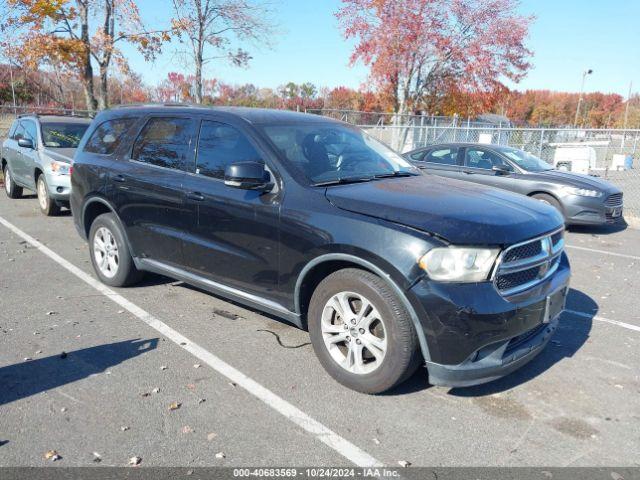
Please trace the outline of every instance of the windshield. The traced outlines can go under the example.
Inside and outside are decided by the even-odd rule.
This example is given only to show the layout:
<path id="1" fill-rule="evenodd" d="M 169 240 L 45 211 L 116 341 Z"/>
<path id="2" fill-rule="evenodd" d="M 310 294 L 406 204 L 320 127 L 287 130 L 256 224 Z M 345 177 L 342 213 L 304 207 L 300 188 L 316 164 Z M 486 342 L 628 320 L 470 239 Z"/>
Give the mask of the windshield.
<path id="1" fill-rule="evenodd" d="M 521 150 L 510 148 L 505 148 L 500 150 L 505 155 L 519 167 L 526 171 L 533 172 L 537 172 L 551 170 L 553 169 L 550 164 L 539 158 L 527 152 Z"/>
<path id="2" fill-rule="evenodd" d="M 302 125 L 283 125 L 263 127 L 264 132 L 280 151 L 287 161 L 311 183 L 316 185 L 357 181 L 366 181 L 390 176 L 420 175 L 419 171 L 397 153 L 356 128 L 330 123 L 326 124 Z"/>
<path id="3" fill-rule="evenodd" d="M 43 123 L 41 126 L 43 142 L 46 147 L 53 148 L 77 148 L 82 137 L 89 125 L 84 123 Z"/>

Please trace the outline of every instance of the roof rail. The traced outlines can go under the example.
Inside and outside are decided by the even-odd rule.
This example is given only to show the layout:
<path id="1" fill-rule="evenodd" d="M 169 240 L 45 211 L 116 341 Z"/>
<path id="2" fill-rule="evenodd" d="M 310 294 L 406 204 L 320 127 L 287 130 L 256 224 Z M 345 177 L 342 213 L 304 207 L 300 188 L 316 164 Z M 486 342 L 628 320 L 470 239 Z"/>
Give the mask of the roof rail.
<path id="1" fill-rule="evenodd" d="M 133 108 L 156 107 L 179 107 L 186 108 L 184 107 L 195 108 L 201 106 L 190 103 L 172 102 L 159 102 L 155 103 L 151 102 L 152 103 L 134 103 L 115 105 L 111 106 L 110 109 Z"/>
<path id="2" fill-rule="evenodd" d="M 31 117 L 35 117 L 37 118 L 45 116 L 71 117 L 76 118 L 92 118 L 91 114 L 83 115 L 72 113 L 59 113 L 61 112 L 45 113 L 32 112 L 30 113 L 26 113 L 18 114 L 16 118 Z"/>

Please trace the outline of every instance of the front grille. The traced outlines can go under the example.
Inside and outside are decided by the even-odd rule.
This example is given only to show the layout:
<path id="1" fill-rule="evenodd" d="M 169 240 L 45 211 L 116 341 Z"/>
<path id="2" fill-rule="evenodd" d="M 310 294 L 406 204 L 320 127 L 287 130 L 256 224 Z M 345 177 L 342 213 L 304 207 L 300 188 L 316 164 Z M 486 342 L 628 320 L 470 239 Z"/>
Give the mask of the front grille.
<path id="1" fill-rule="evenodd" d="M 494 277 L 494 283 L 499 292 L 506 296 L 518 293 L 533 287 L 548 278 L 558 267 L 560 256 L 564 248 L 563 231 L 559 230 L 556 232 L 508 247 L 502 254 Z"/>
<path id="2" fill-rule="evenodd" d="M 532 257 L 541 253 L 541 242 L 538 241 L 519 246 L 507 252 L 506 253 L 503 261 L 510 262 L 521 260 L 527 258 Z"/>
<path id="3" fill-rule="evenodd" d="M 610 207 L 615 207 L 622 206 L 623 204 L 623 194 L 621 193 L 611 194 L 605 201 L 605 206 Z"/>
<path id="4" fill-rule="evenodd" d="M 508 290 L 534 280 L 537 278 L 540 272 L 540 267 L 536 266 L 525 270 L 499 275 L 497 278 L 497 285 L 499 290 Z"/>

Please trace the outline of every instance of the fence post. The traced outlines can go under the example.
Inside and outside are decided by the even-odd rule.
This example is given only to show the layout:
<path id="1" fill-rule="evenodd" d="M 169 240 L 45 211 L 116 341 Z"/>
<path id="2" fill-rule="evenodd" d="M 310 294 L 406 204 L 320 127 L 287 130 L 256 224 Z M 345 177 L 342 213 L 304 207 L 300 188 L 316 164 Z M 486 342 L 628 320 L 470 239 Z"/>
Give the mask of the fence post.
<path id="1" fill-rule="evenodd" d="M 543 147 L 544 137 L 544 133 L 545 131 L 543 127 L 540 132 L 540 138 L 538 156 L 540 158 L 542 158 Z"/>

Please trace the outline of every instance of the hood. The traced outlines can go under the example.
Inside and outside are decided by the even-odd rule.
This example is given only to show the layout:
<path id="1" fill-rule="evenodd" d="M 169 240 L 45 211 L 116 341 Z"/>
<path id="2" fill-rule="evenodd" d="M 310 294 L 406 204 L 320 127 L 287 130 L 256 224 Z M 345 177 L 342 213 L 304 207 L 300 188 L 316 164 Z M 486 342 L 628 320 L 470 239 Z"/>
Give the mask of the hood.
<path id="1" fill-rule="evenodd" d="M 527 173 L 527 178 L 538 179 L 544 181 L 552 182 L 573 187 L 591 189 L 595 189 L 603 191 L 607 193 L 619 193 L 620 189 L 606 180 L 589 175 L 571 172 L 556 170 L 549 170 L 543 172 Z"/>
<path id="2" fill-rule="evenodd" d="M 44 153 L 53 160 L 68 163 L 72 163 L 73 158 L 75 154 L 76 150 L 75 148 L 45 148 Z"/>
<path id="3" fill-rule="evenodd" d="M 467 245 L 502 245 L 516 243 L 545 233 L 563 226 L 563 219 L 554 208 L 521 195 L 477 184 L 430 175 L 417 176 L 330 187 L 326 191 L 326 196 L 331 203 L 341 209 L 374 217 L 415 228 L 441 237 L 454 244 Z"/>

